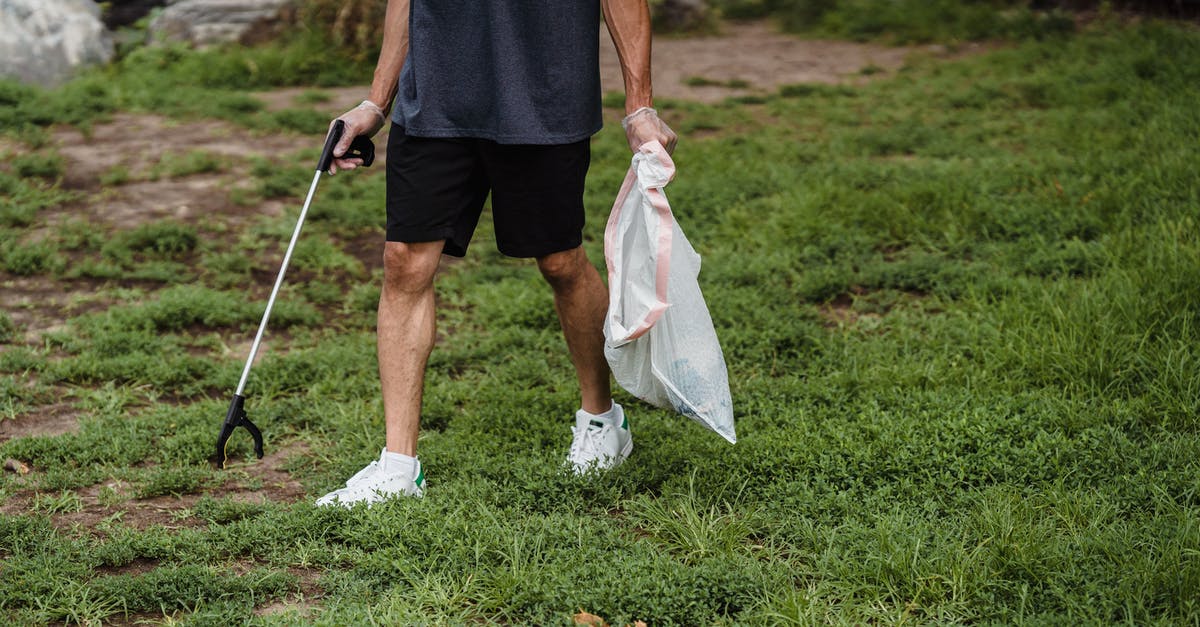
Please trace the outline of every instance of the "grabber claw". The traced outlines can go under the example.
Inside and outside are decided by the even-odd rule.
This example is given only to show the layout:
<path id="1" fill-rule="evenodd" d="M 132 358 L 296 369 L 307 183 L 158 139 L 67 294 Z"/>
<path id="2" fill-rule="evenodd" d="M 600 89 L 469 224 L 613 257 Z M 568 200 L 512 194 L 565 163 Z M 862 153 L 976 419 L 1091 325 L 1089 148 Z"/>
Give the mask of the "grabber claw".
<path id="1" fill-rule="evenodd" d="M 333 160 L 333 150 L 345 132 L 345 122 L 339 119 L 334 122 L 328 134 L 312 180 L 263 314 L 218 439 L 215 454 L 209 459 L 217 469 L 223 469 L 227 459 L 226 448 L 229 438 L 238 426 L 245 427 L 254 439 L 254 449 L 258 459 L 263 457 L 263 438 L 260 430 L 248 419 L 244 410 L 244 392 L 250 371 L 261 342 L 273 307 L 280 290 L 287 268 L 300 234 L 307 213 L 322 174 L 330 168 Z M 346 156 L 363 159 L 362 167 L 370 166 L 374 159 L 374 146 L 369 137 L 358 136 L 353 141 Z"/>
<path id="2" fill-rule="evenodd" d="M 216 451 L 209 461 L 218 469 L 224 469 L 227 458 L 226 448 L 230 437 L 238 426 L 245 427 L 252 437 L 254 442 L 254 451 L 258 459 L 263 458 L 264 454 L 263 437 L 261 431 L 248 419 L 244 409 L 244 396 L 236 393 L 231 402 L 216 445 Z"/>

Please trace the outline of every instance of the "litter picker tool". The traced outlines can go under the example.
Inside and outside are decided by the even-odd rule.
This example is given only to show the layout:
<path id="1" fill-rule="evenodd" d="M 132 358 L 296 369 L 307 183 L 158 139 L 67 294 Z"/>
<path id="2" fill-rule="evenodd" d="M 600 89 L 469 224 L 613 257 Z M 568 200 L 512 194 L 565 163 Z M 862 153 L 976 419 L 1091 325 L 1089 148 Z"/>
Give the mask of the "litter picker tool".
<path id="1" fill-rule="evenodd" d="M 245 427 L 253 438 L 255 455 L 260 459 L 264 456 L 262 432 L 248 418 L 244 408 L 245 400 L 244 393 L 249 374 L 267 325 L 268 321 L 307 213 L 322 174 L 330 168 L 334 157 L 333 150 L 342 137 L 346 127 L 342 120 L 336 120 L 328 134 L 313 178 L 264 312 L 234 395 L 231 401 L 216 444 L 216 450 L 210 460 L 217 469 L 224 468 L 227 458 L 226 449 L 229 439 L 237 427 Z M 343 158 L 360 158 L 364 167 L 373 164 L 375 148 L 369 137 L 357 135 Z"/>

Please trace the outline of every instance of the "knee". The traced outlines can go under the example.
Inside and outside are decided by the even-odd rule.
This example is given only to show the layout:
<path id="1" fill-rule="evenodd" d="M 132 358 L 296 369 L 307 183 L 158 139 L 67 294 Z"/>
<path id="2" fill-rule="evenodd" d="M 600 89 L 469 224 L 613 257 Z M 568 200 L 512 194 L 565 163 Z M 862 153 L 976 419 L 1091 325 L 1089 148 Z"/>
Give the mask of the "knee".
<path id="1" fill-rule="evenodd" d="M 425 245 L 393 242 L 388 242 L 385 246 L 383 256 L 384 276 L 385 288 L 399 290 L 405 292 L 419 292 L 430 288 L 440 260 L 440 250 L 432 250 Z"/>
<path id="2" fill-rule="evenodd" d="M 581 248 L 555 253 L 537 259 L 538 268 L 545 279 L 555 288 L 569 286 L 579 279 L 588 263 L 587 259 Z"/>

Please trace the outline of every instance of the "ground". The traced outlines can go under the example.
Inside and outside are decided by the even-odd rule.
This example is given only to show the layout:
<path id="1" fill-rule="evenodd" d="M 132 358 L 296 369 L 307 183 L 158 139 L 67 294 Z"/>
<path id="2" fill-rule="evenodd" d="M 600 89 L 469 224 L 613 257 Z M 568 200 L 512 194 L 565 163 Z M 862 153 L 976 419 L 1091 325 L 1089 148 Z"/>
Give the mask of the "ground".
<path id="1" fill-rule="evenodd" d="M 15 624 L 124 622 L 394 624 L 550 624 L 595 618 L 612 624 L 1017 623 L 1195 623 L 1200 573 L 1198 322 L 1200 255 L 1195 168 L 1199 38 L 1187 27 L 1098 21 L 1077 33 L 1016 38 L 1005 45 L 895 48 L 795 39 L 761 24 L 731 24 L 720 37 L 656 41 L 657 105 L 682 138 L 669 195 L 674 213 L 705 260 L 700 280 L 728 363 L 739 439 L 734 447 L 689 420 L 619 393 L 639 441 L 629 463 L 597 480 L 573 477 L 560 468 L 578 395 L 548 290 L 532 264 L 498 255 L 485 220 L 467 258 L 446 266 L 438 282 L 439 337 L 425 391 L 420 449 L 431 489 L 425 498 L 352 511 L 313 507 L 310 502 L 378 454 L 381 430 L 372 323 L 379 284 L 381 168 L 323 178 L 251 380 L 249 412 L 267 434 L 267 458 L 253 460 L 245 433 L 234 435 L 231 467 L 213 471 L 206 462 L 308 183 L 328 118 L 361 100 L 364 88 L 296 88 L 243 94 L 213 88 L 206 104 L 142 96 L 95 124 L 23 129 L 0 142 L 0 551 L 0 614 Z M 605 129 L 594 138 L 584 248 L 599 261 L 606 210 L 628 164 L 611 49 L 605 48 Z M 272 57 L 151 53 L 118 77 L 122 91 L 160 79 L 154 67 L 186 68 L 184 84 L 211 62 L 222 80 Z M 58 95 L 64 103 L 97 101 L 83 88 Z"/>
<path id="2" fill-rule="evenodd" d="M 233 229 L 261 216 L 282 216 L 288 203 L 299 203 L 305 190 L 296 188 L 294 198 L 261 199 L 251 207 L 231 200 L 230 190 L 249 186 L 246 163 L 253 158 L 276 159 L 316 145 L 317 138 L 291 133 L 265 134 L 219 120 L 181 121 L 154 115 L 121 112 L 85 131 L 63 126 L 53 131 L 53 144 L 65 160 L 63 186 L 80 194 L 78 199 L 44 212 L 46 229 L 70 219 L 82 220 L 97 231 L 125 230 L 164 219 L 196 224 L 219 220 Z M 855 83 L 893 73 L 911 54 L 950 56 L 943 46 L 895 47 L 839 41 L 808 40 L 778 33 L 767 23 L 729 24 L 720 35 L 695 38 L 663 38 L 656 41 L 654 55 L 655 94 L 659 98 L 713 102 L 732 97 L 773 93 L 784 85 L 800 83 Z M 107 307 L 107 300 L 94 294 L 99 281 L 73 281 L 66 284 L 46 278 L 7 277 L 0 300 L 30 346 L 40 345 L 44 333 L 62 331 L 68 318 Z M 103 489 L 120 489 L 120 484 L 97 485 L 82 491 L 80 510 L 56 517 L 58 525 L 92 527 L 121 509 L 123 521 L 136 527 L 172 523 L 201 497 L 197 494 L 103 503 L 97 496 Z M 18 436 L 67 434 L 76 428 L 78 410 L 67 389 L 59 390 L 69 398 L 48 402 L 0 420 L 0 442 Z M 306 498 L 303 488 L 281 468 L 280 460 L 300 452 L 291 447 L 271 452 L 252 472 L 261 479 L 261 489 L 240 489 L 237 479 L 211 489 L 211 493 L 250 499 L 284 501 Z M 225 158 L 235 166 L 181 176 L 134 176 L 113 186 L 102 181 L 109 172 L 148 173 L 165 158 L 194 151 Z M 364 95 L 366 86 L 324 89 L 325 98 L 314 106 L 332 116 L 355 105 Z M 602 83 L 607 92 L 621 89 L 621 73 L 610 39 L 602 37 Z M 253 94 L 274 111 L 297 105 L 312 89 L 282 89 Z M 18 492 L 0 508 L 13 514 L 29 508 L 34 494 Z M 229 359 L 236 360 L 247 352 L 250 340 L 230 339 Z M 352 244 L 351 253 L 362 256 L 369 270 L 379 266 L 375 256 Z M 832 303 L 830 321 L 841 320 L 848 303 Z M 270 332 L 258 359 L 270 352 Z M 262 297 L 267 281 L 250 291 Z M 375 139 L 384 146 L 386 132 Z"/>
<path id="3" fill-rule="evenodd" d="M 52 142 L 64 160 L 62 186 L 78 193 L 78 199 L 44 212 L 43 229 L 52 229 L 70 219 L 81 220 L 99 232 L 126 230 L 165 219 L 197 225 L 218 221 L 235 230 L 262 216 L 283 216 L 285 205 L 300 202 L 304 189 L 294 189 L 294 197 L 259 199 L 251 205 L 234 201 L 229 190 L 249 188 L 248 163 L 253 158 L 277 160 L 318 144 L 318 138 L 292 133 L 266 134 L 217 120 L 182 121 L 154 115 L 121 112 L 90 128 L 56 127 Z M 774 93 L 783 85 L 802 83 L 855 83 L 892 74 L 911 55 L 950 56 L 942 46 L 894 47 L 838 41 L 807 40 L 781 34 L 765 23 L 729 24 L 720 36 L 658 39 L 654 53 L 655 94 L 660 99 L 713 102 L 732 97 Z M 181 497 L 169 495 L 113 501 L 102 497 L 129 487 L 115 481 L 80 490 L 78 505 L 54 518 L 60 528 L 94 528 L 119 511 L 122 522 L 135 528 L 200 524 L 187 514 L 203 494 L 230 496 L 239 500 L 285 502 L 309 497 L 302 486 L 283 469 L 282 460 L 306 451 L 290 446 L 270 451 L 266 458 L 223 484 Z M 44 277 L 5 277 L 0 304 L 23 334 L 26 346 L 40 346 L 44 334 L 64 331 L 68 319 L 111 304 L 97 292 L 101 281 L 77 280 L 65 283 Z M 0 443 L 14 437 L 68 434 L 77 428 L 78 407 L 69 388 L 57 388 L 55 398 L 0 420 Z M 197 152 L 227 160 L 224 165 L 178 176 L 154 174 L 156 165 L 178 155 Z M 332 116 L 357 104 L 366 87 L 327 88 L 314 106 Z M 282 110 L 312 96 L 312 89 L 281 89 L 253 94 L 271 110 Z M 610 39 L 603 37 L 602 82 L 606 91 L 621 90 L 620 70 Z M 17 491 L 0 506 L 0 512 L 19 513 L 33 506 L 34 491 Z M 347 251 L 361 258 L 369 271 L 380 267 L 372 243 L 349 242 Z M 227 357 L 236 362 L 249 350 L 249 338 L 228 337 Z M 830 304 L 830 325 L 849 315 L 848 301 Z M 155 563 L 146 561 L 116 569 L 111 574 L 149 571 Z M 255 277 L 262 284 L 247 287 L 247 292 L 264 299 L 269 277 Z M 276 334 L 269 333 L 258 360 L 269 354 Z M 309 576 L 302 598 L 316 595 Z M 115 172 L 128 174 L 114 184 L 104 179 Z M 246 472 L 254 474 L 253 489 L 244 487 Z M 286 606 L 293 609 L 304 604 L 293 598 Z M 383 147 L 386 132 L 375 139 Z"/>

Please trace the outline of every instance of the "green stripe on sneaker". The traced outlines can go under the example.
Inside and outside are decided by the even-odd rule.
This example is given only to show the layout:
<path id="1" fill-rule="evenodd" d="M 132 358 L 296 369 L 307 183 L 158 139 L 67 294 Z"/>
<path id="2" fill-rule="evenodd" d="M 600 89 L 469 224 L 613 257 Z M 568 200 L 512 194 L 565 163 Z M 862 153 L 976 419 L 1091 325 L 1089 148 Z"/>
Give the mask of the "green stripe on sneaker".
<path id="1" fill-rule="evenodd" d="M 423 469 L 419 469 L 418 475 L 414 481 L 414 484 L 419 488 L 423 488 L 424 480 L 424 476 Z"/>
<path id="2" fill-rule="evenodd" d="M 621 429 L 626 430 L 630 429 L 629 428 L 629 423 L 628 418 L 623 416 L 623 421 L 621 427 Z"/>

